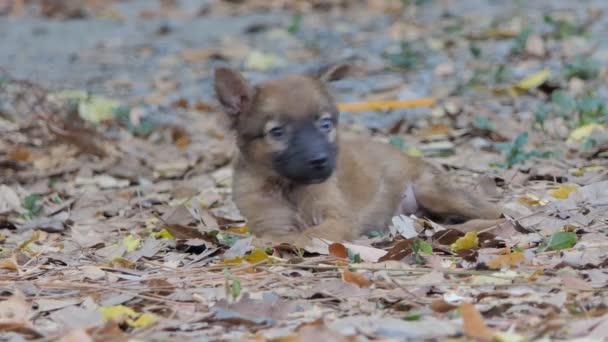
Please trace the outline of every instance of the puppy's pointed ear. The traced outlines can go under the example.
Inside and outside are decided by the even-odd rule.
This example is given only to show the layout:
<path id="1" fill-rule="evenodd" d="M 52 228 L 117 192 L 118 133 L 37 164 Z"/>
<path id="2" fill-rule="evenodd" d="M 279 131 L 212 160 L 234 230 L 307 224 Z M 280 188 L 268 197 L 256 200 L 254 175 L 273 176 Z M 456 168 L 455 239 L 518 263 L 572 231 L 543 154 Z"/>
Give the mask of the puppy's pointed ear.
<path id="1" fill-rule="evenodd" d="M 218 67 L 215 71 L 215 79 L 214 86 L 217 98 L 226 114 L 233 118 L 235 118 L 244 113 L 248 112 L 252 104 L 254 93 L 254 89 L 243 77 L 239 72 L 229 68 L 223 67 Z"/>
<path id="2" fill-rule="evenodd" d="M 318 75 L 318 79 L 323 82 L 330 82 L 339 80 L 344 78 L 353 71 L 353 66 L 349 64 L 345 63 L 333 65 L 327 68 L 323 68 Z"/>

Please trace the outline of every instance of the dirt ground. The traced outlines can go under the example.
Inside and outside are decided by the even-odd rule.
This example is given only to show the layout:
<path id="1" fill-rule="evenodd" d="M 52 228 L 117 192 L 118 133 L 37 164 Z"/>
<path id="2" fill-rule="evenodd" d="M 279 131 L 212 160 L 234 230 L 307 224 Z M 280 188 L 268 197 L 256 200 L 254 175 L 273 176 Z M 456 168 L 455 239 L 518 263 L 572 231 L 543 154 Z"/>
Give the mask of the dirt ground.
<path id="1" fill-rule="evenodd" d="M 598 341 L 608 339 L 608 39 L 608 1 L 379 0 L 247 1 L 141 0 L 0 0 L 0 341 L 184 340 L 329 341 L 405 340 Z M 261 249 L 231 199 L 233 140 L 211 91 L 214 66 L 228 65 L 238 69 L 253 83 L 294 72 L 312 73 L 338 63 L 350 63 L 353 72 L 329 85 L 339 104 L 402 100 L 400 109 L 342 111 L 342 127 L 400 147 L 404 153 L 421 156 L 450 172 L 454 182 L 502 203 L 509 225 L 465 235 L 424 218 L 397 216 L 392 224 L 356 241 L 315 244 L 302 249 L 284 245 Z M 407 100 L 432 99 L 433 105 L 409 107 Z"/>

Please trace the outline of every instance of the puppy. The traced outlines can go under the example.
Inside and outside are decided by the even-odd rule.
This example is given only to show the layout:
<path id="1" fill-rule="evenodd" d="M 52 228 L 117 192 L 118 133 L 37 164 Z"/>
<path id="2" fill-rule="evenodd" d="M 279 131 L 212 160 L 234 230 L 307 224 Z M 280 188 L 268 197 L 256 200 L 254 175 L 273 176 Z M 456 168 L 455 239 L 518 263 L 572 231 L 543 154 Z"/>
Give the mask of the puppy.
<path id="1" fill-rule="evenodd" d="M 502 213 L 497 206 L 469 191 L 453 187 L 444 173 L 421 159 L 409 156 L 393 146 L 338 132 L 339 112 L 324 83 L 339 76 L 343 69 L 339 67 L 333 68 L 320 76 L 294 75 L 253 85 L 249 84 L 238 71 L 222 67 L 215 70 L 215 88 L 217 99 L 230 119 L 231 125 L 235 133 L 238 150 L 234 165 L 233 200 L 246 219 L 253 234 L 276 243 L 284 242 L 299 245 L 309 243 L 312 237 L 338 242 L 354 239 L 372 230 L 385 230 L 394 215 L 402 214 L 433 215 L 442 217 L 456 216 L 466 220 L 477 219 L 463 224 L 460 228 L 476 229 L 494 224 Z"/>

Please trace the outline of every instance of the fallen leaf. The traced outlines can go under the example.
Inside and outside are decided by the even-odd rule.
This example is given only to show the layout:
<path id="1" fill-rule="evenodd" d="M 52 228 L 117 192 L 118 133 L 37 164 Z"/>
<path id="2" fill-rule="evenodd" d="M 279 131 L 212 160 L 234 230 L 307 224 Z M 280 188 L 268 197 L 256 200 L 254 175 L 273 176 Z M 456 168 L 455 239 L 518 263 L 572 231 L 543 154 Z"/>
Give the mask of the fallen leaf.
<path id="1" fill-rule="evenodd" d="M 519 81 L 515 86 L 516 89 L 525 91 L 531 89 L 535 88 L 539 86 L 549 79 L 551 72 L 547 69 L 543 69 L 545 70 L 540 71 L 525 78 Z"/>
<path id="2" fill-rule="evenodd" d="M 179 224 L 168 224 L 163 227 L 176 239 L 182 239 L 186 240 L 191 239 L 203 239 L 206 237 L 198 229 L 191 227 L 184 226 Z"/>
<path id="3" fill-rule="evenodd" d="M 564 185 L 560 185 L 557 189 L 552 189 L 548 191 L 549 195 L 550 195 L 555 198 L 560 199 L 567 199 L 571 193 L 575 191 L 579 188 L 578 185 L 574 184 L 562 184 Z"/>
<path id="4" fill-rule="evenodd" d="M 448 303 L 443 300 L 439 299 L 440 300 L 435 300 L 431 302 L 430 307 L 433 311 L 441 313 L 449 312 L 457 308 L 458 308 L 458 306 Z"/>
<path id="5" fill-rule="evenodd" d="M 385 255 L 387 254 L 387 251 L 380 249 L 372 247 L 357 245 L 347 243 L 342 244 L 354 254 L 359 254 L 362 260 L 366 262 L 376 262 Z"/>
<path id="6" fill-rule="evenodd" d="M 461 312 L 463 320 L 463 330 L 466 336 L 477 340 L 486 341 L 492 341 L 494 334 L 487 326 L 482 316 L 472 303 L 463 303 L 459 308 Z"/>
<path id="7" fill-rule="evenodd" d="M 329 252 L 329 256 L 330 255 L 336 258 L 343 259 L 347 259 L 349 258 L 347 249 L 346 248 L 343 244 L 339 243 L 332 243 L 328 248 Z"/>
<path id="8" fill-rule="evenodd" d="M 348 270 L 344 270 L 343 273 L 343 280 L 346 282 L 355 284 L 360 287 L 370 287 L 372 283 L 372 282 L 363 275 L 361 273 L 353 272 Z"/>
<path id="9" fill-rule="evenodd" d="M 122 305 L 114 305 L 116 306 L 99 307 L 98 310 L 102 313 L 102 317 L 104 321 L 123 321 L 127 317 L 137 317 L 138 315 L 134 310 L 126 306 Z"/>
<path id="10" fill-rule="evenodd" d="M 486 262 L 485 264 L 489 267 L 493 269 L 498 269 L 508 267 L 514 267 L 526 261 L 525 255 L 521 252 L 516 252 L 500 255 L 494 259 Z"/>
<path id="11" fill-rule="evenodd" d="M 578 240 L 576 234 L 572 232 L 558 232 L 548 237 L 547 237 L 539 247 L 539 251 L 545 251 L 558 250 L 570 248 L 574 246 Z"/>
<path id="12" fill-rule="evenodd" d="M 140 328 L 147 327 L 152 325 L 158 321 L 158 319 L 155 315 L 148 313 L 144 313 L 134 320 L 129 318 L 124 321 L 130 326 L 136 328 Z"/>
<path id="13" fill-rule="evenodd" d="M 478 247 L 479 243 L 476 231 L 466 233 L 463 237 L 457 239 L 451 246 L 452 253 L 453 252 L 457 252 L 461 250 L 470 249 L 474 249 Z"/>
<path id="14" fill-rule="evenodd" d="M 141 239 L 136 237 L 132 235 L 127 235 L 123 240 L 123 244 L 126 248 L 127 253 L 128 252 L 132 252 L 138 249 L 141 244 Z"/>
<path id="15" fill-rule="evenodd" d="M 154 232 L 149 235 L 152 237 L 158 239 L 169 239 L 174 240 L 175 238 L 165 227 L 158 232 Z"/>
<path id="16" fill-rule="evenodd" d="M 394 260 L 398 261 L 409 255 L 413 253 L 413 242 L 410 240 L 400 240 L 390 249 L 388 250 L 387 254 L 380 258 L 379 261 L 381 262 L 389 260 Z"/>
<path id="17" fill-rule="evenodd" d="M 563 283 L 567 288 L 575 290 L 588 291 L 594 290 L 590 283 L 579 278 L 575 276 L 561 276 L 561 279 Z"/>
<path id="18" fill-rule="evenodd" d="M 267 53 L 261 52 L 263 51 L 253 50 L 247 57 L 244 63 L 246 69 L 263 71 L 283 66 L 286 64 L 284 60 L 275 54 Z"/>
<path id="19" fill-rule="evenodd" d="M 567 142 L 569 144 L 579 142 L 591 136 L 595 132 L 604 133 L 608 131 L 606 127 L 600 124 L 594 123 L 590 123 L 577 128 L 572 131 L 569 136 Z"/>
<path id="20" fill-rule="evenodd" d="M 6 258 L 0 261 L 0 269 L 6 269 L 12 271 L 18 271 L 18 266 L 17 261 L 15 255 L 13 255 L 9 258 Z"/>
<path id="21" fill-rule="evenodd" d="M 410 239 L 418 236 L 418 233 L 415 228 L 415 221 L 411 218 L 407 216 L 403 215 L 399 215 L 392 218 L 392 229 L 393 229 L 406 239 Z"/>

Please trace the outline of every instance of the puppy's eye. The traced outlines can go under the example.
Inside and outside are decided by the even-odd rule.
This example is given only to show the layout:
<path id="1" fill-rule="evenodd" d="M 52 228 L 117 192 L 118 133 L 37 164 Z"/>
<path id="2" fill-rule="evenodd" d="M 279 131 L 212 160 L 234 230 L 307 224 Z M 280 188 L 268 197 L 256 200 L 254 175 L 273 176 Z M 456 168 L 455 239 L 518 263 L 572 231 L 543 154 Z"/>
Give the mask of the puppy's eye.
<path id="1" fill-rule="evenodd" d="M 283 138 L 284 134 L 285 133 L 283 128 L 281 127 L 275 127 L 271 129 L 270 129 L 267 134 L 274 139 L 280 140 L 279 139 Z"/>
<path id="2" fill-rule="evenodd" d="M 324 117 L 319 120 L 319 127 L 321 131 L 327 132 L 331 131 L 333 127 L 333 123 L 332 119 L 328 117 Z"/>

